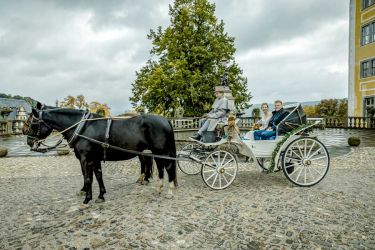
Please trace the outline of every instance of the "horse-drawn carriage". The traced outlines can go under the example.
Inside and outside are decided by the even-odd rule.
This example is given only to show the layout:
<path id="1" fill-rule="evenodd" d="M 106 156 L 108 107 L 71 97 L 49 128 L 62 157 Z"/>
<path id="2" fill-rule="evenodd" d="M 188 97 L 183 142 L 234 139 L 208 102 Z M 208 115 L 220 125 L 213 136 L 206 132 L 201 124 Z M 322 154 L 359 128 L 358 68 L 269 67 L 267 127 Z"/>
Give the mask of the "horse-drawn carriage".
<path id="1" fill-rule="evenodd" d="M 85 180 L 82 190 L 86 192 L 85 205 L 92 199 L 92 180 L 94 171 L 100 187 L 100 194 L 98 199 L 104 201 L 105 189 L 101 174 L 101 160 L 124 160 L 138 156 L 141 162 L 144 162 L 145 180 L 149 178 L 153 158 L 157 164 L 160 181 L 159 190 L 163 187 L 163 173 L 166 168 L 169 179 L 169 194 L 173 195 L 173 190 L 177 183 L 176 172 L 176 160 L 180 169 L 187 174 L 196 174 L 200 172 L 205 183 L 213 189 L 223 189 L 229 186 L 235 179 L 238 169 L 238 156 L 245 156 L 252 159 L 257 166 L 269 172 L 282 170 L 289 181 L 300 186 L 311 186 L 320 182 L 328 172 L 329 166 L 329 154 L 324 145 L 315 137 L 308 134 L 308 130 L 320 122 L 308 123 L 301 105 L 297 105 L 285 108 L 290 113 L 277 126 L 276 138 L 272 140 L 257 141 L 249 139 L 228 140 L 222 129 L 219 140 L 211 142 L 204 142 L 196 141 L 187 145 L 176 155 L 175 143 L 172 124 L 166 118 L 150 115 L 138 115 L 130 117 L 114 117 L 110 118 L 98 117 L 86 111 L 43 106 L 39 102 L 36 109 L 34 109 L 24 126 L 23 131 L 32 150 L 39 152 L 45 152 L 57 148 L 62 139 L 54 146 L 40 147 L 53 130 L 59 131 L 54 135 L 62 135 L 74 149 L 76 156 L 80 161 Z M 150 148 L 152 152 L 142 152 Z M 147 141 L 147 145 L 143 142 Z"/>
<path id="2" fill-rule="evenodd" d="M 231 185 L 235 178 L 238 171 L 238 156 L 252 159 L 258 167 L 268 172 L 282 171 L 289 181 L 296 185 L 305 187 L 312 186 L 320 182 L 324 178 L 328 171 L 330 162 L 329 154 L 325 146 L 314 136 L 307 132 L 321 121 L 309 123 L 306 118 L 301 105 L 298 104 L 283 108 L 290 112 L 277 127 L 276 138 L 273 140 L 257 140 L 241 138 L 241 141 L 233 141 L 229 142 L 225 134 L 220 137 L 218 141 L 207 143 L 195 140 L 185 146 L 178 154 L 178 165 L 181 171 L 186 174 L 193 175 L 201 173 L 202 178 L 206 185 L 213 189 L 219 190 L 226 188 Z"/>

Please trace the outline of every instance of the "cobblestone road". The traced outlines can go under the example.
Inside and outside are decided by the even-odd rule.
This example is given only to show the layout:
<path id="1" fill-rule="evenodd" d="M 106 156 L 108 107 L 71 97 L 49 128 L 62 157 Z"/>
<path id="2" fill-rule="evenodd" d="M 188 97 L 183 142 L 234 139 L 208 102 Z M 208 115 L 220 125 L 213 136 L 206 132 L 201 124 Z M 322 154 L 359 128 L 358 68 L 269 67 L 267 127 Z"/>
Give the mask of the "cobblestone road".
<path id="1" fill-rule="evenodd" d="M 81 249 L 85 248 L 108 249 L 150 248 L 165 249 L 189 248 L 194 249 L 291 249 L 375 249 L 375 148 L 361 148 L 349 154 L 332 160 L 331 169 L 327 176 L 319 185 L 309 188 L 292 187 L 282 173 L 266 174 L 259 173 L 252 164 L 241 164 L 240 171 L 236 180 L 228 189 L 214 192 L 205 186 L 200 176 L 188 176 L 179 172 L 179 186 L 175 199 L 166 199 L 166 189 L 161 196 L 156 195 L 156 179 L 152 180 L 150 185 L 144 186 L 135 183 L 139 172 L 137 161 L 128 161 L 104 164 L 103 169 L 107 191 L 105 203 L 97 204 L 92 202 L 87 209 L 79 209 L 83 198 L 76 195 L 83 182 L 78 162 L 73 156 L 9 158 L 0 159 L 0 249 Z M 98 196 L 98 185 L 94 182 L 94 197 Z"/>

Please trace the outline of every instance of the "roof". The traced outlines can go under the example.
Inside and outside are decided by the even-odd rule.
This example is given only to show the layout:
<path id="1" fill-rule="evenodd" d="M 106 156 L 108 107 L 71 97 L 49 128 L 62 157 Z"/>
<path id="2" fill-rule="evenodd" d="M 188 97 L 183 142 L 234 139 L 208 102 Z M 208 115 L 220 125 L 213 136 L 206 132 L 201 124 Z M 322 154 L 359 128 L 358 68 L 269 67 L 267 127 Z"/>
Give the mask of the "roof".
<path id="1" fill-rule="evenodd" d="M 23 107 L 25 110 L 27 114 L 31 113 L 31 105 L 27 102 L 24 100 L 15 99 L 7 98 L 0 98 L 0 109 L 6 107 L 8 107 L 12 109 L 12 111 L 6 118 L 6 120 L 13 120 L 16 118 L 17 110 L 18 107 Z M 3 119 L 1 116 L 0 119 Z"/>

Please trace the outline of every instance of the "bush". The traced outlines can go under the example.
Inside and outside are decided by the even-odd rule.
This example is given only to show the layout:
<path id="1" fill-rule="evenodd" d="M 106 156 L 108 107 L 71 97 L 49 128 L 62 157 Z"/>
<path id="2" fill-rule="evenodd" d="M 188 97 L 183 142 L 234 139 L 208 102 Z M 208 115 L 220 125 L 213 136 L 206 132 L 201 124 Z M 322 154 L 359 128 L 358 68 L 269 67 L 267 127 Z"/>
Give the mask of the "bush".
<path id="1" fill-rule="evenodd" d="M 5 147 L 0 147 L 0 158 L 3 157 L 7 156 L 8 152 L 8 149 Z"/>
<path id="2" fill-rule="evenodd" d="M 356 137 L 349 137 L 348 140 L 348 144 L 351 146 L 359 146 L 361 141 L 360 142 L 360 138 Z"/>

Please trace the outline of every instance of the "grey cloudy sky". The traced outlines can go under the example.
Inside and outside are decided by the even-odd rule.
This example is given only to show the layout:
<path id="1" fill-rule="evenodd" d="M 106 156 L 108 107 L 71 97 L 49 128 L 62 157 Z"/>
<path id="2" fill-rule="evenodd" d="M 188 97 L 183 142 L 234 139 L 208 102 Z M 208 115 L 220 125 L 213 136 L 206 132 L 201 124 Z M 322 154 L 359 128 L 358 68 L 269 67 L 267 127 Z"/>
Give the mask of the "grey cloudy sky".
<path id="1" fill-rule="evenodd" d="M 84 94 L 88 101 L 96 100 L 110 104 L 114 115 L 130 108 L 131 84 L 135 77 L 135 71 L 141 68 L 149 58 L 150 42 L 147 38 L 150 29 L 159 26 L 165 27 L 169 24 L 168 7 L 172 0 L 76 1 L 0 1 L 0 92 L 15 95 L 30 96 L 48 104 L 54 104 L 56 99 L 61 100 L 68 95 Z M 287 101 L 309 101 L 332 97 L 341 99 L 347 95 L 348 26 L 349 1 L 337 0 L 277 0 L 273 1 L 253 0 L 215 0 L 217 17 L 224 20 L 228 34 L 234 36 L 237 49 L 236 59 L 248 80 L 248 87 L 253 96 L 252 103 L 281 99 Z"/>

